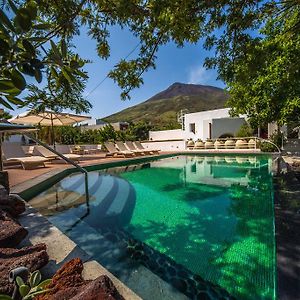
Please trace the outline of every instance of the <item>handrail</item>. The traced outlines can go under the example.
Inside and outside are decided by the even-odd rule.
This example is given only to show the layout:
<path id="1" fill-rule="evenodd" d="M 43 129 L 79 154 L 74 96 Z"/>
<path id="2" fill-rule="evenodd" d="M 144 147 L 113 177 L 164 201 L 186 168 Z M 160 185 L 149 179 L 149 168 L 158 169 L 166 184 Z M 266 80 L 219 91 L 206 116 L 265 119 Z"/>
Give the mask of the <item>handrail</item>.
<path id="1" fill-rule="evenodd" d="M 87 170 L 86 170 L 76 163 L 70 159 L 65 156 L 61 153 L 50 147 L 50 146 L 36 138 L 31 135 L 25 134 L 23 135 L 27 136 L 30 139 L 34 141 L 38 144 L 44 147 L 53 153 L 60 157 L 68 163 L 71 164 L 81 172 L 85 174 L 85 187 L 86 195 L 87 205 L 89 205 L 88 200 L 89 200 L 88 183 L 88 174 Z"/>
<path id="2" fill-rule="evenodd" d="M 281 149 L 274 143 L 268 140 L 261 138 L 258 137 L 256 138 L 264 142 L 268 142 L 269 143 L 277 148 L 279 154 L 280 153 L 281 155 Z"/>

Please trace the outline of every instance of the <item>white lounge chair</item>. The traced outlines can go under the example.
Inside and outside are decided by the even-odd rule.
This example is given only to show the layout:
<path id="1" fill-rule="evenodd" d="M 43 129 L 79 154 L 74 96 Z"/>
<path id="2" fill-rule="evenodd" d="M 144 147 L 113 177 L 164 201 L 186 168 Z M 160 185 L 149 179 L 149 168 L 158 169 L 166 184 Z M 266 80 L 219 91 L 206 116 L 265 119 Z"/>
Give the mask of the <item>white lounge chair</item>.
<path id="1" fill-rule="evenodd" d="M 138 141 L 135 141 L 134 143 L 137 148 L 138 149 L 146 151 L 150 151 L 154 153 L 156 154 L 160 154 L 159 153 L 160 150 L 156 149 L 152 149 L 150 150 L 150 149 L 148 150 L 144 148 L 142 144 Z"/>
<path id="2" fill-rule="evenodd" d="M 69 145 L 56 145 L 56 151 L 61 153 L 66 157 L 71 160 L 75 161 L 79 161 L 82 156 L 77 154 L 73 154 L 71 150 L 71 146 Z M 55 153 L 53 153 L 45 148 L 43 147 L 46 150 L 53 155 Z"/>
<path id="3" fill-rule="evenodd" d="M 19 143 L 3 143 L 2 145 L 2 149 L 4 157 L 7 162 L 16 162 L 20 163 L 25 170 L 28 169 L 33 169 L 37 167 L 45 167 L 45 162 L 49 161 L 50 160 L 44 157 L 35 155 L 33 156 L 26 156 L 26 155 L 22 149 L 21 144 Z"/>
<path id="4" fill-rule="evenodd" d="M 113 143 L 109 142 L 105 142 L 104 144 L 108 152 L 107 156 L 112 156 L 127 157 L 131 157 L 136 155 L 132 152 L 128 150 L 126 151 L 121 151 L 117 149 Z"/>
<path id="5" fill-rule="evenodd" d="M 151 155 L 154 154 L 151 150 L 143 150 L 136 148 L 136 147 L 133 143 L 132 141 L 126 141 L 125 144 L 128 148 L 131 151 L 138 154 L 142 155 L 151 154 Z"/>
<path id="6" fill-rule="evenodd" d="M 143 155 L 139 152 L 133 151 L 132 150 L 127 148 L 123 142 L 119 141 L 117 141 L 116 144 L 117 148 L 121 151 L 123 152 L 127 152 L 133 154 L 133 156 L 136 155 Z"/>

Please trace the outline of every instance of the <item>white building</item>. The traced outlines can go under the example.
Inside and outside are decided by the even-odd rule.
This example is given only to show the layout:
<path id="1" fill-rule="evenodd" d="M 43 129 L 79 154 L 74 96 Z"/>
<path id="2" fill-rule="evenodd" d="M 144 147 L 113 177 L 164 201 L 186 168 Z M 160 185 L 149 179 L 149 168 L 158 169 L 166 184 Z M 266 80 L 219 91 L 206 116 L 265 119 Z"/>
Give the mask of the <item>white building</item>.
<path id="1" fill-rule="evenodd" d="M 199 112 L 193 113 L 185 114 L 184 119 L 184 130 L 186 139 L 192 138 L 194 140 L 200 139 L 204 141 L 207 139 L 214 139 L 219 137 L 225 134 L 235 135 L 240 128 L 246 121 L 245 116 L 237 117 L 230 117 L 228 107 L 223 109 L 219 109 Z"/>
<path id="2" fill-rule="evenodd" d="M 125 122 L 121 122 L 109 123 L 105 122 L 100 119 L 92 119 L 80 123 L 77 125 L 82 131 L 89 130 L 97 130 L 102 129 L 106 126 L 110 124 L 116 131 L 126 130 L 128 128 L 129 124 L 130 123 Z"/>
<path id="3" fill-rule="evenodd" d="M 245 116 L 237 117 L 230 117 L 228 108 L 220 109 L 185 114 L 183 120 L 183 129 L 170 130 L 160 131 L 149 131 L 149 140 L 155 141 L 172 140 L 184 140 L 191 139 L 195 140 L 200 139 L 204 141 L 207 139 L 214 139 L 226 134 L 234 135 L 246 121 Z"/>

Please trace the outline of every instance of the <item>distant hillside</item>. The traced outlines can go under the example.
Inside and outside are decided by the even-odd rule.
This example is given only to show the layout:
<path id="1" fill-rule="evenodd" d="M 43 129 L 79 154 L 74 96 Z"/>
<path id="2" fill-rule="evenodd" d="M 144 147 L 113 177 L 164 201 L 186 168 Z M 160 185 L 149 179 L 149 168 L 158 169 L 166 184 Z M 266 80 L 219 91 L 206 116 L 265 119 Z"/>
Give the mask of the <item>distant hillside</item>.
<path id="1" fill-rule="evenodd" d="M 211 86 L 196 85 L 192 84 L 174 83 L 165 90 L 155 95 L 146 101 L 106 117 L 102 120 L 109 122 L 125 121 L 130 122 L 147 121 L 159 126 L 166 126 L 169 124 L 177 124 L 177 113 L 182 109 L 186 109 L 190 112 L 195 112 L 216 109 L 225 107 L 225 103 L 228 97 L 223 89 Z"/>

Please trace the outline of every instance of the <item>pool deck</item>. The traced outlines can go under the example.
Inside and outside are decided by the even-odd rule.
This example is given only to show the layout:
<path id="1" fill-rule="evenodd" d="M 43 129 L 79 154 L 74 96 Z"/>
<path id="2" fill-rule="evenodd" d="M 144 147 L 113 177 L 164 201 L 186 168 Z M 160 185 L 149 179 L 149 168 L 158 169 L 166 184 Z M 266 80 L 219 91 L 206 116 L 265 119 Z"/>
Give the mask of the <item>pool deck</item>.
<path id="1" fill-rule="evenodd" d="M 69 164 L 62 162 L 58 161 L 56 162 L 46 163 L 46 167 L 42 167 L 30 170 L 25 170 L 20 166 L 7 166 L 4 171 L 8 171 L 9 177 L 10 189 L 11 187 L 13 192 L 15 187 L 26 182 L 30 182 L 33 184 L 34 179 L 39 180 L 41 176 L 43 176 L 48 173 L 53 174 L 58 173 L 66 169 L 73 168 L 73 166 Z M 97 164 L 101 164 L 119 161 L 126 160 L 131 160 L 139 157 L 129 158 L 106 158 L 103 154 L 97 155 L 96 154 L 87 158 L 82 158 L 85 160 L 80 161 L 79 165 L 84 167 Z M 169 152 L 164 152 L 163 154 L 169 154 Z M 153 156 L 148 157 L 154 157 Z"/>
<path id="2" fill-rule="evenodd" d="M 282 157 L 287 164 L 287 169 L 274 178 L 275 194 L 274 192 L 275 210 L 276 242 L 277 248 L 277 265 L 278 299 L 283 300 L 290 300 L 299 299 L 300 291 L 300 281 L 299 277 L 300 271 L 300 181 L 291 167 L 292 164 L 295 160 L 300 162 L 300 158 Z"/>

